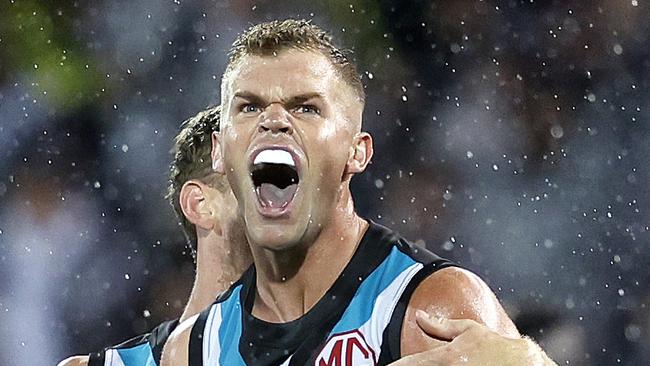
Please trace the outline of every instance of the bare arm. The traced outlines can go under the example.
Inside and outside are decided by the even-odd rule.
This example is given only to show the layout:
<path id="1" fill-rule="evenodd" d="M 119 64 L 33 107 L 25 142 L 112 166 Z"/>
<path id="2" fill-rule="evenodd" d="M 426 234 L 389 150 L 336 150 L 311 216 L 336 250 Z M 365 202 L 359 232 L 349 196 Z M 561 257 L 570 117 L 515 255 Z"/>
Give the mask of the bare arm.
<path id="1" fill-rule="evenodd" d="M 199 315 L 198 313 L 183 322 L 172 332 L 165 345 L 161 357 L 161 366 L 187 366 L 189 362 L 189 342 L 192 328 Z"/>
<path id="2" fill-rule="evenodd" d="M 455 267 L 448 267 L 434 273 L 420 283 L 410 299 L 406 312 L 402 328 L 401 347 L 401 356 L 404 356 L 429 350 L 444 345 L 448 339 L 436 339 L 426 334 L 418 325 L 416 311 L 422 310 L 439 318 L 454 319 L 469 319 L 484 325 L 490 330 L 500 335 L 512 338 L 520 338 L 520 334 L 487 284 L 476 275 L 469 271 Z"/>
<path id="3" fill-rule="evenodd" d="M 60 362 L 59 362 L 57 366 L 87 366 L 89 361 L 89 357 L 87 356 L 72 356 Z"/>

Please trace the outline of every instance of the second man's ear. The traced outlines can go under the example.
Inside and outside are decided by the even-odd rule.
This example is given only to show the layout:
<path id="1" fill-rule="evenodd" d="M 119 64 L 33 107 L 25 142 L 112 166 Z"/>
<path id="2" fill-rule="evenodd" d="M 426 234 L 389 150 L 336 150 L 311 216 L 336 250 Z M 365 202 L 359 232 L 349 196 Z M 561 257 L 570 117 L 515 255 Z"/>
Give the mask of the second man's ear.
<path id="1" fill-rule="evenodd" d="M 371 160 L 374 152 L 372 136 L 366 132 L 360 132 L 355 136 L 348 161 L 347 172 L 353 174 L 360 173 L 364 171 Z"/>
<path id="2" fill-rule="evenodd" d="M 221 141 L 220 142 L 221 137 L 218 132 L 213 132 L 211 136 L 212 144 L 211 158 L 212 162 L 211 167 L 212 165 L 212 170 L 220 174 L 225 174 L 225 169 L 224 165 L 222 152 Z"/>
<path id="3" fill-rule="evenodd" d="M 207 230 L 212 230 L 214 223 L 213 215 L 215 214 L 206 197 L 206 191 L 208 188 L 205 184 L 197 180 L 189 180 L 183 184 L 179 196 L 179 203 L 184 216 L 189 221 L 197 227 L 197 231 L 200 228 Z"/>

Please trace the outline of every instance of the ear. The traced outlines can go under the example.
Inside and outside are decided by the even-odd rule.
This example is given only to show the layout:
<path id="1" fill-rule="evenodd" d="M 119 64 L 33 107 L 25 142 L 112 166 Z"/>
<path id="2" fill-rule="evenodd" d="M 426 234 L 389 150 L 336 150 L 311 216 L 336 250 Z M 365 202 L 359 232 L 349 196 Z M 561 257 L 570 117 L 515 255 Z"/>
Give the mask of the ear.
<path id="1" fill-rule="evenodd" d="M 184 183 L 181 189 L 179 197 L 179 204 L 186 219 L 199 228 L 210 230 L 214 227 L 214 215 L 216 214 L 206 198 L 206 191 L 208 188 L 205 184 L 197 180 L 192 179 Z"/>
<path id="2" fill-rule="evenodd" d="M 363 172 L 370 162 L 374 152 L 373 147 L 373 140 L 371 135 L 366 132 L 360 132 L 355 135 L 350 155 L 348 159 L 347 168 L 347 173 L 355 174 Z"/>
<path id="3" fill-rule="evenodd" d="M 221 145 L 221 135 L 216 131 L 211 134 L 212 146 L 211 156 L 212 164 L 212 170 L 220 174 L 225 174 L 225 171 L 223 159 Z"/>

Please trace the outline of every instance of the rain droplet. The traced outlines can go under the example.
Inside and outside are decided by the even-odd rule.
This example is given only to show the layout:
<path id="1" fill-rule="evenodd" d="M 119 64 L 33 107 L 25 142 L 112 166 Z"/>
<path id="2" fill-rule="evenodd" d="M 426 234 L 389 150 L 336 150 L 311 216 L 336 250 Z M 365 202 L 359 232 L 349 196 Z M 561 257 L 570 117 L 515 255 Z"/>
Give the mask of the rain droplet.
<path id="1" fill-rule="evenodd" d="M 623 53 L 623 49 L 621 45 L 619 44 L 615 44 L 613 48 L 614 53 L 617 55 L 621 55 Z"/>
<path id="2" fill-rule="evenodd" d="M 641 329 L 638 325 L 634 324 L 630 324 L 625 328 L 624 333 L 627 340 L 635 342 L 639 340 L 641 333 Z"/>
<path id="3" fill-rule="evenodd" d="M 450 251 L 453 250 L 454 246 L 454 244 L 450 241 L 445 241 L 442 246 L 442 249 L 446 251 Z"/>
<path id="4" fill-rule="evenodd" d="M 596 97 L 593 93 L 589 93 L 587 96 L 588 101 L 593 103 L 594 102 L 596 101 Z"/>
<path id="5" fill-rule="evenodd" d="M 551 128 L 550 132 L 553 138 L 559 139 L 563 137 L 564 132 L 562 126 L 558 125 L 553 125 Z"/>

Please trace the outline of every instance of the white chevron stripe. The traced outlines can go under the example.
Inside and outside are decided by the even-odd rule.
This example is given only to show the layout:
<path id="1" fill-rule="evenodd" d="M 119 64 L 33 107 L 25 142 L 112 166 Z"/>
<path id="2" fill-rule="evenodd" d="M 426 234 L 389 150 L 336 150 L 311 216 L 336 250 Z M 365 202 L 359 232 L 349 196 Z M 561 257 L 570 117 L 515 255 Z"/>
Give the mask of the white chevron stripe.
<path id="1" fill-rule="evenodd" d="M 107 349 L 105 355 L 104 366 L 125 366 L 125 365 L 119 354 L 117 350 L 113 349 Z"/>
<path id="2" fill-rule="evenodd" d="M 383 290 L 377 297 L 369 320 L 358 329 L 364 336 L 369 346 L 375 351 L 375 357 L 378 358 L 383 339 L 383 334 L 385 329 L 389 323 L 395 308 L 401 296 L 413 277 L 419 270 L 423 268 L 423 264 L 419 263 L 415 263 L 409 267 L 397 276 L 386 289 Z"/>
<path id="3" fill-rule="evenodd" d="M 203 336 L 203 366 L 218 366 L 219 364 L 220 353 L 219 328 L 222 319 L 221 314 L 221 304 L 219 303 L 213 305 L 207 318 Z"/>

